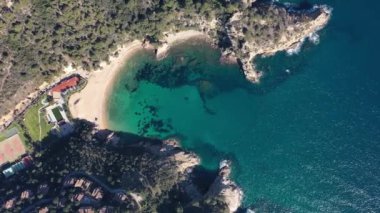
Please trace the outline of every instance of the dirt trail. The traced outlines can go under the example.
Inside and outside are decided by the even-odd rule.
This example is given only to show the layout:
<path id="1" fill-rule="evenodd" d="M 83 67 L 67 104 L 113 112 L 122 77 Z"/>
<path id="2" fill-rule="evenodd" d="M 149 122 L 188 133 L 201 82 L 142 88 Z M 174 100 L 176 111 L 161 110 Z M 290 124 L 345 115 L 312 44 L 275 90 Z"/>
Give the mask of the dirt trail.
<path id="1" fill-rule="evenodd" d="M 7 79 L 10 75 L 11 74 L 11 70 L 12 64 L 10 64 L 6 69 L 6 73 L 2 80 L 1 79 L 0 88 L 0 92 L 4 91 L 3 90 L 4 85 Z"/>

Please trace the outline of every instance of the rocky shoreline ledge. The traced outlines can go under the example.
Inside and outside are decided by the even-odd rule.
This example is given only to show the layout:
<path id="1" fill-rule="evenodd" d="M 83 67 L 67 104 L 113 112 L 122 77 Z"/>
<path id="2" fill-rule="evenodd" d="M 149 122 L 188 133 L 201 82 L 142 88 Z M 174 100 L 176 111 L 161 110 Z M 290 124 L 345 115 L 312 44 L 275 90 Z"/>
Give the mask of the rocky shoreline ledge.
<path id="1" fill-rule="evenodd" d="M 0 206 L 15 212 L 37 212 L 42 209 L 70 212 L 75 212 L 85 209 L 91 209 L 97 212 L 104 208 L 124 212 L 156 212 L 165 209 L 166 212 L 234 212 L 238 210 L 242 202 L 243 192 L 229 177 L 231 170 L 231 163 L 227 161 L 222 162 L 218 171 L 211 171 L 202 169 L 200 158 L 194 153 L 181 148 L 178 140 L 174 139 L 162 140 L 147 138 L 123 132 L 114 132 L 109 130 L 99 129 L 92 123 L 84 120 L 74 120 L 75 131 L 71 134 L 64 138 L 57 138 L 51 135 L 39 143 L 29 155 L 30 166 L 23 171 L 9 178 L 0 177 L 1 186 L 0 191 Z M 28 198 L 19 196 L 26 193 L 30 194 Z M 40 191 L 43 186 L 44 191 Z"/>
<path id="2" fill-rule="evenodd" d="M 326 26 L 331 16 L 331 8 L 325 5 L 316 5 L 311 8 L 303 9 L 290 4 L 281 4 L 273 2 L 251 0 L 241 1 L 245 5 L 243 10 L 236 12 L 230 17 L 215 17 L 209 21 L 201 18 L 192 20 L 188 20 L 185 18 L 179 17 L 190 30 L 182 32 L 178 32 L 174 30 L 164 33 L 164 38 L 159 41 L 159 46 L 156 50 L 157 59 L 165 58 L 171 46 L 178 42 L 182 42 L 190 38 L 201 38 L 210 41 L 211 45 L 221 49 L 222 53 L 221 61 L 228 63 L 238 63 L 248 80 L 257 84 L 264 73 L 256 69 L 253 62 L 256 57 L 272 55 L 280 51 L 288 50 L 301 45 L 305 39 L 311 37 Z"/>
<path id="3" fill-rule="evenodd" d="M 220 165 L 219 172 L 217 177 L 211 186 L 209 190 L 205 196 L 216 197 L 221 197 L 222 201 L 223 199 L 227 205 L 230 212 L 236 212 L 240 206 L 241 206 L 244 194 L 242 189 L 232 180 L 231 181 L 230 176 L 232 168 L 232 164 L 229 160 L 225 160 L 220 163 Z"/>
<path id="4" fill-rule="evenodd" d="M 232 180 L 229 178 L 232 170 L 232 162 L 225 160 L 221 162 L 216 176 L 206 193 L 202 194 L 193 183 L 191 179 L 193 170 L 200 165 L 201 161 L 197 155 L 191 152 L 185 151 L 180 147 L 180 142 L 176 139 L 172 138 L 162 141 L 162 144 L 156 142 L 155 144 L 142 142 L 136 144 L 136 146 L 145 148 L 157 156 L 168 159 L 169 162 L 174 162 L 173 165 L 177 174 L 177 182 L 183 182 L 184 187 L 189 196 L 193 199 L 188 206 L 190 207 L 196 203 L 201 203 L 205 200 L 217 200 L 220 202 L 218 206 L 222 206 L 228 212 L 236 212 L 242 204 L 244 194 L 242 189 Z M 168 166 L 165 163 L 163 167 Z"/>

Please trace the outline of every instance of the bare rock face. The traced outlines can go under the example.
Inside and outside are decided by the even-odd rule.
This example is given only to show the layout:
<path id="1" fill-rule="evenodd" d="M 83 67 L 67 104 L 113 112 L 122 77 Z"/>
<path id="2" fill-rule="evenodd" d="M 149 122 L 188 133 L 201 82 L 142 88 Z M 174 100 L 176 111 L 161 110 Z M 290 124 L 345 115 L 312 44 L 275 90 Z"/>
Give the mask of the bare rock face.
<path id="1" fill-rule="evenodd" d="M 196 166 L 199 165 L 200 161 L 199 156 L 198 158 L 195 154 L 189 153 L 188 153 L 181 151 L 183 152 L 179 152 L 171 156 L 170 155 L 170 159 L 176 162 L 176 171 L 181 174 L 183 174 L 190 170 Z"/>
<path id="2" fill-rule="evenodd" d="M 251 8 L 247 8 L 241 12 L 235 13 L 226 25 L 227 34 L 232 44 L 231 50 L 240 61 L 241 66 L 248 80 L 254 82 L 258 82 L 262 74 L 253 67 L 252 60 L 258 55 L 269 55 L 291 48 L 296 44 L 303 41 L 307 37 L 321 29 L 326 25 L 331 15 L 330 10 L 325 6 L 316 6 L 309 10 L 297 10 L 283 6 L 279 6 L 275 4 L 256 3 Z"/>
<path id="3" fill-rule="evenodd" d="M 238 187 L 236 183 L 232 181 L 229 177 L 231 172 L 231 166 L 229 161 L 222 161 L 220 165 L 219 175 L 218 176 L 213 183 L 210 188 L 205 197 L 218 197 L 226 203 L 230 212 L 236 212 L 240 206 L 243 198 L 243 191 Z"/>
<path id="4" fill-rule="evenodd" d="M 155 155 L 160 157 L 166 159 L 163 165 L 168 167 L 175 168 L 176 172 L 179 176 L 184 176 L 196 166 L 200 164 L 200 159 L 195 153 L 185 151 L 180 148 L 180 142 L 176 139 L 172 138 L 163 141 L 161 145 L 161 143 L 150 144 L 142 142 L 137 144 L 136 146 L 143 147 L 147 149 Z"/>
<path id="5" fill-rule="evenodd" d="M 187 152 L 182 150 L 178 151 L 180 146 L 180 145 L 179 141 L 173 138 L 171 139 L 165 140 L 161 149 L 160 150 L 161 153 L 167 153 L 169 156 L 169 160 L 173 162 L 175 162 L 176 170 L 180 175 L 185 175 L 191 171 L 194 167 L 200 164 L 200 159 L 196 154 L 189 152 Z"/>

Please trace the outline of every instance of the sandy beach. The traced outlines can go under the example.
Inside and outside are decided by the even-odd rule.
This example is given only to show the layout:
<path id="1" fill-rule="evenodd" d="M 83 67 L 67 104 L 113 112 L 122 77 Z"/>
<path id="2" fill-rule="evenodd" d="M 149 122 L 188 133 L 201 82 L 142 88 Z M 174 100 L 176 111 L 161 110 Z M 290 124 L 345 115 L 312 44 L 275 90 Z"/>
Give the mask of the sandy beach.
<path id="1" fill-rule="evenodd" d="M 58 76 L 54 79 L 54 83 L 65 77 L 75 73 L 87 78 L 88 82 L 85 88 L 79 92 L 72 95 L 69 100 L 69 109 L 73 118 L 85 119 L 95 123 L 100 128 L 107 128 L 106 107 L 109 92 L 112 87 L 114 79 L 130 57 L 138 51 L 145 49 L 154 50 L 154 46 L 147 44 L 143 44 L 142 41 L 137 40 L 118 48 L 118 57 L 110 57 L 109 63 L 104 62 L 100 63 L 102 68 L 92 72 L 85 71 L 80 68 L 74 68 L 70 66 L 64 68 L 62 75 Z M 158 60 L 162 59 L 166 57 L 171 47 L 191 39 L 210 39 L 205 33 L 193 30 L 189 30 L 176 33 L 170 32 L 164 33 L 164 38 L 160 41 L 163 45 L 157 48 L 156 56 Z M 14 109 L 1 117 L 0 122 L 1 127 L 13 121 L 15 111 L 24 111 L 38 95 L 40 91 L 46 90 L 52 83 L 45 82 L 36 92 L 29 94 L 27 98 L 16 105 Z"/>
<path id="2" fill-rule="evenodd" d="M 137 40 L 118 49 L 119 53 L 117 57 L 110 57 L 110 63 L 101 63 L 102 68 L 89 74 L 87 86 L 79 92 L 72 95 L 69 100 L 69 110 L 74 118 L 85 119 L 95 123 L 99 129 L 103 129 L 108 128 L 107 119 L 107 101 L 115 78 L 130 57 L 138 51 L 145 49 L 152 49 L 152 46 L 144 47 L 142 42 Z M 163 42 L 165 44 L 157 49 L 157 58 L 161 59 L 165 57 L 172 46 L 187 40 L 195 38 L 207 38 L 207 36 L 201 32 L 192 30 L 176 33 L 166 33 Z"/>
<path id="3" fill-rule="evenodd" d="M 158 60 L 162 59 L 166 57 L 171 47 L 175 45 L 186 41 L 186 40 L 198 38 L 205 39 L 210 39 L 207 35 L 202 32 L 193 30 L 187 30 L 189 31 L 184 31 L 176 33 L 164 33 L 165 37 L 162 41 L 163 45 L 158 48 L 156 54 L 156 56 Z"/>
<path id="4" fill-rule="evenodd" d="M 108 94 L 114 80 L 118 73 L 123 67 L 127 60 L 135 53 L 140 50 L 143 50 L 144 48 L 141 41 L 135 41 L 118 49 L 118 57 L 110 57 L 110 63 L 102 62 L 101 69 L 91 72 L 88 78 L 88 82 L 85 88 L 79 92 L 72 95 L 69 100 L 69 109 L 71 113 L 74 118 L 85 119 L 89 121 L 94 122 L 98 127 L 102 129 L 107 127 L 106 108 Z"/>

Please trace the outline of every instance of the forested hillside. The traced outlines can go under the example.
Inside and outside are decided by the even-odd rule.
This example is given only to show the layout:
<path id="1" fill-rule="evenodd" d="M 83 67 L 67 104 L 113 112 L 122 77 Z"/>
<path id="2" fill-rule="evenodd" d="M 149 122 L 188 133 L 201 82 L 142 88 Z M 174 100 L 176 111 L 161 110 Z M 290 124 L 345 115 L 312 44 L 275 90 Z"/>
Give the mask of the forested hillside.
<path id="1" fill-rule="evenodd" d="M 122 44 L 129 40 L 149 38 L 154 41 L 158 39 L 162 32 L 171 29 L 178 29 L 197 27 L 198 22 L 184 24 L 183 20 L 212 19 L 216 13 L 224 13 L 228 10 L 233 11 L 235 6 L 223 0 L 164 0 L 158 1 L 146 0 L 14 0 L 12 6 L 4 2 L 0 7 L 0 99 L 1 103 L 0 114 L 13 105 L 10 100 L 26 96 L 25 94 L 31 91 L 44 80 L 61 71 L 62 67 L 70 63 L 90 70 L 99 66 L 100 61 L 107 60 L 108 54 L 116 48 L 118 44 Z"/>
<path id="2" fill-rule="evenodd" d="M 86 0 L 8 0 L 0 6 L 0 115 L 13 107 L 15 103 L 32 91 L 44 80 L 48 79 L 61 71 L 63 67 L 69 64 L 89 70 L 93 70 L 99 67 L 101 61 L 107 61 L 109 55 L 119 45 L 135 39 L 148 41 L 155 45 L 159 45 L 160 38 L 164 37 L 166 32 L 177 32 L 183 30 L 193 29 L 208 34 L 215 44 L 223 50 L 223 54 L 237 59 L 248 79 L 257 82 L 261 74 L 256 70 L 251 62 L 256 55 L 269 54 L 288 49 L 300 42 L 306 37 L 324 27 L 330 16 L 330 10 L 326 7 L 306 7 L 288 6 L 265 0 Z"/>
<path id="3" fill-rule="evenodd" d="M 0 212 L 5 211 L 5 205 L 11 200 L 15 200 L 11 212 L 29 209 L 30 211 L 45 207 L 52 211 L 76 212 L 79 208 L 90 206 L 97 209 L 106 206 L 118 209 L 122 212 L 155 212 L 161 208 L 161 212 L 174 212 L 181 210 L 194 210 L 208 212 L 227 212 L 228 207 L 223 197 L 218 196 L 217 192 L 204 198 L 198 193 L 205 193 L 208 187 L 198 187 L 192 184 L 192 177 L 201 178 L 204 186 L 207 181 L 201 177 L 202 173 L 190 175 L 190 171 L 199 163 L 198 157 L 177 147 L 159 140 L 153 140 L 123 133 L 117 133 L 118 136 L 110 137 L 113 133 L 109 131 L 101 131 L 97 132 L 92 124 L 85 121 L 75 121 L 76 131 L 69 137 L 61 139 L 51 136 L 44 139 L 40 144 L 36 144 L 32 153 L 33 166 L 9 178 L 5 178 L 0 175 Z M 68 182 L 73 178 L 90 182 L 91 186 L 81 185 L 70 186 Z M 100 188 L 103 193 L 102 199 L 93 199 L 92 189 Z M 85 200 L 81 201 L 77 200 L 77 196 L 84 193 L 91 200 L 90 204 Z M 126 194 L 128 199 L 120 203 L 117 198 L 117 194 Z M 29 192 L 28 198 L 23 198 L 23 192 Z"/>

